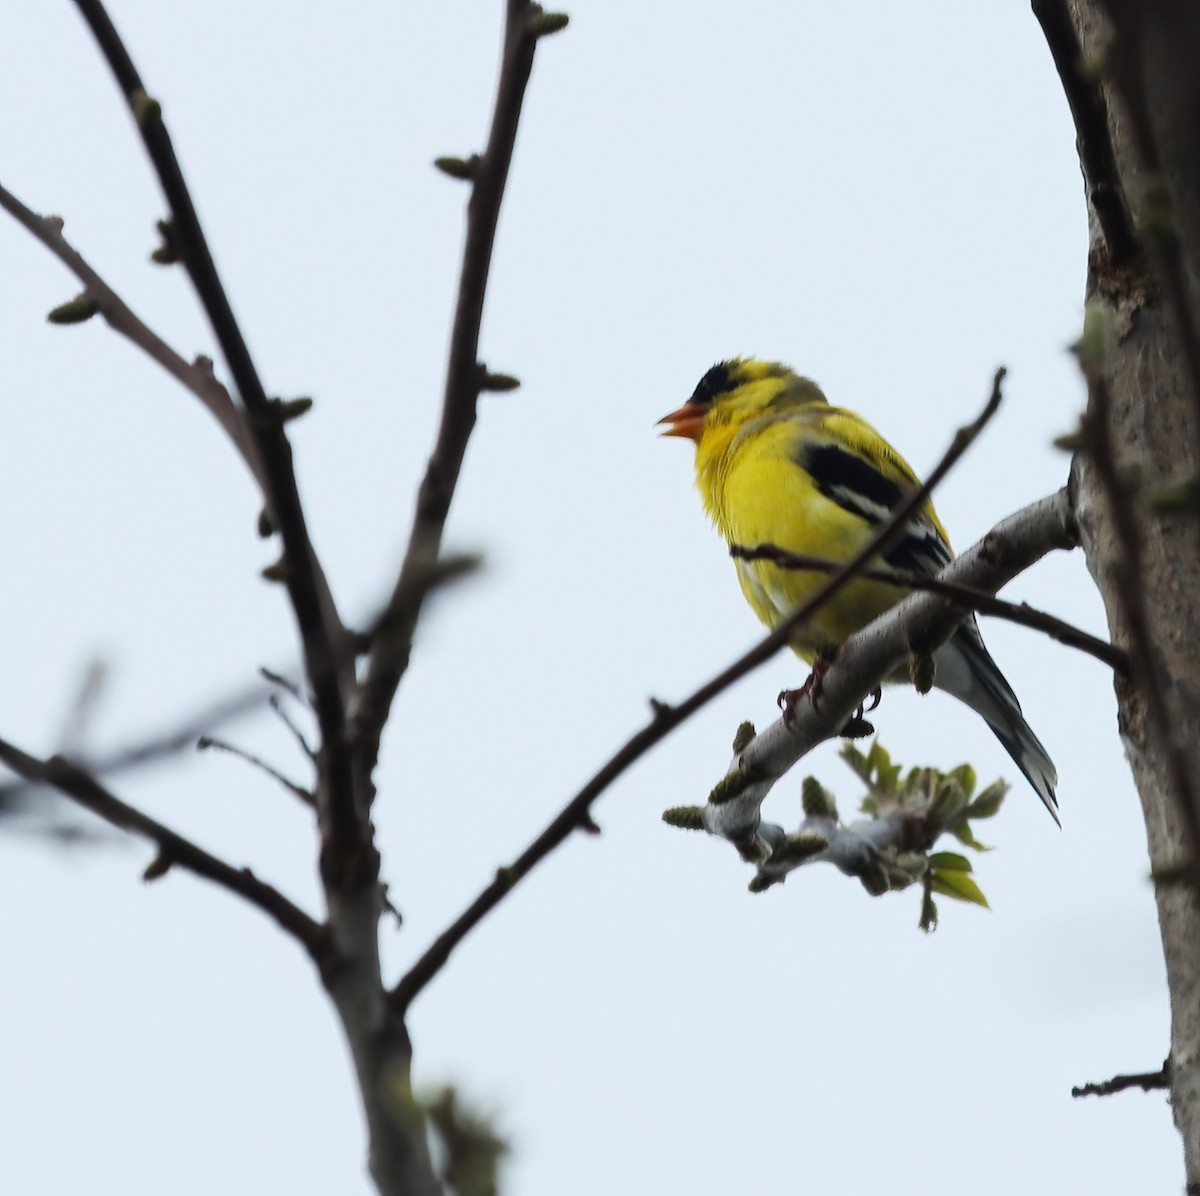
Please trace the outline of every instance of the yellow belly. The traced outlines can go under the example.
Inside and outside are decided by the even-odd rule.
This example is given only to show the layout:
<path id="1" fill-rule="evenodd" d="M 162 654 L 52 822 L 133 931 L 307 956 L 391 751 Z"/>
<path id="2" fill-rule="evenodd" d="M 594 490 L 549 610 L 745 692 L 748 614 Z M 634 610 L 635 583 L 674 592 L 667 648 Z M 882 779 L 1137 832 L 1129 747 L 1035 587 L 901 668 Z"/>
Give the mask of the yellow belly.
<path id="1" fill-rule="evenodd" d="M 876 529 L 871 524 L 822 495 L 793 458 L 794 433 L 785 427 L 756 437 L 749 451 L 732 452 L 711 492 L 710 514 L 729 543 L 748 547 L 768 543 L 788 551 L 838 561 L 848 560 L 866 544 Z M 855 579 L 795 632 L 791 640 L 795 652 L 810 663 L 820 655 L 831 655 L 843 641 L 904 597 L 904 590 L 871 580 Z M 824 573 L 785 569 L 765 561 L 736 561 L 741 590 L 760 619 L 772 630 L 808 600 L 829 576 Z"/>

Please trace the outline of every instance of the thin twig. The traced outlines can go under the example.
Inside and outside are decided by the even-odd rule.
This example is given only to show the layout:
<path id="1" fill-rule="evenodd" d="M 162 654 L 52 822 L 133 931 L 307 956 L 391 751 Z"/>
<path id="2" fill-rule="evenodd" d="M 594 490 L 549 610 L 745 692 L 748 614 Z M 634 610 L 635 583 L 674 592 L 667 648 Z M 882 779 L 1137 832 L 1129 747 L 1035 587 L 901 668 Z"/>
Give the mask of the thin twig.
<path id="1" fill-rule="evenodd" d="M 229 742 L 210 736 L 202 736 L 196 743 L 197 750 L 215 750 L 231 754 L 263 772 L 292 793 L 310 808 L 315 808 L 316 802 L 314 794 L 309 790 L 291 780 L 274 767 L 256 755 Z"/>
<path id="2" fill-rule="evenodd" d="M 282 537 L 285 565 L 284 576 L 300 636 L 322 742 L 321 788 L 327 859 L 344 851 L 357 857 L 370 832 L 365 812 L 355 800 L 356 785 L 346 725 L 345 689 L 353 685 L 353 659 L 349 643 L 310 540 L 296 482 L 291 450 L 278 404 L 268 398 L 221 281 L 157 101 L 150 96 L 101 0 L 75 0 L 131 111 L 167 201 L 172 216 L 172 236 L 233 377 L 265 474 L 271 521 Z M 352 869 L 355 884 L 372 883 L 375 878 Z"/>
<path id="3" fill-rule="evenodd" d="M 67 712 L 58 740 L 57 753 L 77 758 L 84 753 L 90 730 L 105 691 L 109 675 L 108 666 L 102 658 L 97 657 L 90 661 L 84 670 L 75 696 Z"/>
<path id="4" fill-rule="evenodd" d="M 42 216 L 30 209 L 8 190 L 0 186 L 0 206 L 49 250 L 83 283 L 86 294 L 96 301 L 99 311 L 111 328 L 143 351 L 194 395 L 217 421 L 235 447 L 265 495 L 266 489 L 256 451 L 244 421 L 225 387 L 214 375 L 211 364 L 205 357 L 189 363 L 132 311 L 116 292 L 64 237 L 62 219 L 52 216 Z"/>
<path id="5" fill-rule="evenodd" d="M 214 703 L 185 719 L 175 727 L 107 752 L 83 756 L 77 760 L 78 767 L 90 775 L 108 777 L 157 763 L 193 747 L 199 737 L 262 708 L 269 694 L 265 687 L 256 686 Z M 28 806 L 28 797 L 37 786 L 25 781 L 0 785 L 0 808 Z"/>
<path id="6" fill-rule="evenodd" d="M 1187 829 L 1189 857 L 1187 865 L 1196 900 L 1200 902 L 1200 807 L 1185 748 L 1178 736 L 1179 721 L 1172 717 L 1167 692 L 1167 673 L 1152 634 L 1145 592 L 1143 548 L 1134 508 L 1134 497 L 1121 474 L 1114 455 L 1110 425 L 1111 397 L 1103 369 L 1081 352 L 1080 360 L 1089 389 L 1089 405 L 1082 422 L 1083 448 L 1091 460 L 1108 503 L 1118 548 L 1112 564 L 1115 583 L 1113 591 L 1123 613 L 1130 640 L 1129 659 L 1134 680 L 1145 701 L 1151 735 L 1163 752 L 1167 773 Z"/>
<path id="7" fill-rule="evenodd" d="M 29 782 L 51 786 L 112 825 L 156 843 L 161 861 L 155 874 L 174 864 L 229 890 L 264 912 L 296 939 L 316 961 L 321 961 L 327 946 L 324 928 L 271 885 L 258 879 L 249 869 L 238 869 L 214 856 L 187 839 L 112 795 L 92 775 L 58 755 L 43 761 L 26 753 L 0 738 L 0 761 Z"/>
<path id="8" fill-rule="evenodd" d="M 1074 1086 L 1071 1090 L 1072 1097 L 1077 1098 L 1088 1096 L 1105 1096 L 1136 1087 L 1148 1092 L 1157 1089 L 1169 1089 L 1171 1084 L 1170 1073 L 1170 1061 L 1169 1056 L 1160 1069 L 1154 1072 L 1123 1075 L 1118 1075 L 1107 1081 Z"/>
<path id="9" fill-rule="evenodd" d="M 478 359 L 480 328 L 497 223 L 511 161 L 522 105 L 533 62 L 537 39 L 529 24 L 540 8 L 523 0 L 508 0 L 503 53 L 495 105 L 486 150 L 474 163 L 467 213 L 467 226 L 438 436 L 419 490 L 405 558 L 380 625 L 385 629 L 372 645 L 355 720 L 354 737 L 365 772 L 370 775 L 378 758 L 381 737 L 395 694 L 410 660 L 413 636 L 426 592 L 419 583 L 438 559 L 443 533 L 473 424 L 484 371 Z"/>
<path id="10" fill-rule="evenodd" d="M 914 490 L 855 557 L 844 563 L 792 615 L 761 642 L 677 705 L 655 704 L 650 722 L 633 736 L 589 780 L 510 866 L 499 868 L 494 879 L 418 959 L 391 992 L 391 1000 L 402 1013 L 445 964 L 456 946 L 477 926 L 530 871 L 590 818 L 590 805 L 633 764 L 695 712 L 790 643 L 796 629 L 815 614 L 902 534 L 905 525 L 988 423 L 1000 405 L 1004 368 L 995 372 L 991 394 L 980 416 L 971 425 L 958 429 L 949 449 L 922 485 Z"/>
<path id="11" fill-rule="evenodd" d="M 477 572 L 482 566 L 483 558 L 476 554 L 453 554 L 441 557 L 425 570 L 413 570 L 404 591 L 394 591 L 384 608 L 358 637 L 359 654 L 369 653 L 376 642 L 391 635 L 397 629 L 408 624 L 430 593 L 444 588 Z"/>
<path id="12" fill-rule="evenodd" d="M 1092 656 L 1123 676 L 1129 673 L 1128 655 L 1120 648 L 1050 614 L 1034 608 L 1025 603 L 1011 603 L 977 588 L 954 583 L 908 571 L 889 569 L 864 569 L 858 576 L 911 590 L 931 592 L 944 596 L 969 609 L 1042 632 L 1062 643 Z M 784 569 L 831 573 L 840 567 L 840 562 L 789 552 L 770 544 L 762 544 L 751 547 L 734 545 L 729 549 L 732 557 L 747 560 L 766 560 Z"/>
<path id="13" fill-rule="evenodd" d="M 291 716 L 278 694 L 272 694 L 269 700 L 269 705 L 290 732 L 301 750 L 309 759 L 315 762 L 317 758 L 317 754 L 303 732 Z"/>

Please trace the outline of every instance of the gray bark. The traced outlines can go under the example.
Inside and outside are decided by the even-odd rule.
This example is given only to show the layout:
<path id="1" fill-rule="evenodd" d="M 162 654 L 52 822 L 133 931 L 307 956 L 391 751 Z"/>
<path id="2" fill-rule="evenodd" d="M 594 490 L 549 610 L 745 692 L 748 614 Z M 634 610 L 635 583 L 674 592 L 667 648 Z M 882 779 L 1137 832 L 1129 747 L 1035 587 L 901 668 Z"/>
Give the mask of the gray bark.
<path id="1" fill-rule="evenodd" d="M 1200 8 L 1168 0 L 1065 0 L 1087 67 L 1072 81 L 1051 29 L 1051 5 L 1034 0 L 1073 106 L 1089 203 L 1090 241 L 1087 299 L 1107 312 L 1113 336 L 1098 371 L 1110 398 L 1108 432 L 1118 466 L 1140 499 L 1197 477 L 1200 422 L 1194 358 L 1189 362 L 1189 322 L 1194 328 L 1200 260 Z M 1155 511 L 1144 501 L 1133 501 L 1140 564 L 1135 582 L 1142 590 L 1152 659 L 1140 677 L 1117 683 L 1118 725 L 1143 808 L 1151 866 L 1156 877 L 1156 899 L 1170 995 L 1172 1027 L 1168 1071 L 1174 1120 L 1183 1140 L 1188 1192 L 1200 1192 L 1200 897 L 1193 879 L 1197 847 L 1170 758 L 1172 747 L 1181 754 L 1187 775 L 1200 779 L 1200 640 L 1197 605 L 1200 588 L 1200 517 L 1196 509 L 1168 516 Z M 1123 570 L 1131 548 L 1114 518 L 1113 501 L 1093 458 L 1085 450 L 1073 464 L 1077 519 L 1089 568 L 1102 595 L 1114 643 L 1131 648 L 1130 580 Z M 1158 686 L 1169 714 L 1166 729 L 1157 725 L 1147 686 Z M 1087 88 L 1100 107 L 1087 110 Z"/>

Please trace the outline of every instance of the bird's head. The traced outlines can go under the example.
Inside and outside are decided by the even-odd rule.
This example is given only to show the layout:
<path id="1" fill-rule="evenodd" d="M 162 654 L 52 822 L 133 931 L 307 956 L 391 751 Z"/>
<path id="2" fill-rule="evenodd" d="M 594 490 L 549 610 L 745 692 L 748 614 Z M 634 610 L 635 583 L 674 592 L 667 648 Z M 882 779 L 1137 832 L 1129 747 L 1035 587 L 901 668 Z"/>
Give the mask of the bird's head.
<path id="1" fill-rule="evenodd" d="M 718 363 L 706 372 L 685 404 L 659 421 L 659 426 L 665 426 L 662 435 L 690 438 L 698 444 L 708 430 L 722 426 L 736 426 L 778 408 L 825 402 L 824 396 L 816 384 L 800 376 L 783 364 L 747 358 L 737 358 Z"/>

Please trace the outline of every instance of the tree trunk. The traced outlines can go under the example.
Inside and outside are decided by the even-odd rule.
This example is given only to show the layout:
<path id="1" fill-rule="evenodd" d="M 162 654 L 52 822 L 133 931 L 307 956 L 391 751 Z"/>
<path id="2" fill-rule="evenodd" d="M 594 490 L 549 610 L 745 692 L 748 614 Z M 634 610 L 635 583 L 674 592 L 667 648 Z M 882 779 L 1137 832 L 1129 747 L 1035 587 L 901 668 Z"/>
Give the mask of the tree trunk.
<path id="1" fill-rule="evenodd" d="M 1117 682 L 1118 725 L 1143 808 L 1171 1001 L 1172 1031 L 1167 1073 L 1175 1122 L 1183 1140 L 1188 1193 L 1200 1193 L 1200 910 L 1195 795 L 1200 789 L 1200 639 L 1197 604 L 1200 587 L 1200 518 L 1193 489 L 1186 492 L 1188 509 L 1172 515 L 1153 510 L 1144 499 L 1197 478 L 1200 399 L 1195 335 L 1200 251 L 1200 6 L 1181 0 L 1033 0 L 1074 113 L 1087 196 L 1090 232 L 1087 297 L 1093 327 L 1105 325 L 1110 335 L 1098 355 L 1092 346 L 1089 418 L 1103 418 L 1127 497 L 1133 536 L 1114 517 L 1120 499 L 1089 446 L 1088 432 L 1073 468 L 1077 512 L 1088 566 L 1102 595 L 1113 640 L 1142 661 L 1132 681 Z M 1140 601 L 1146 634 L 1139 649 L 1136 624 Z"/>

